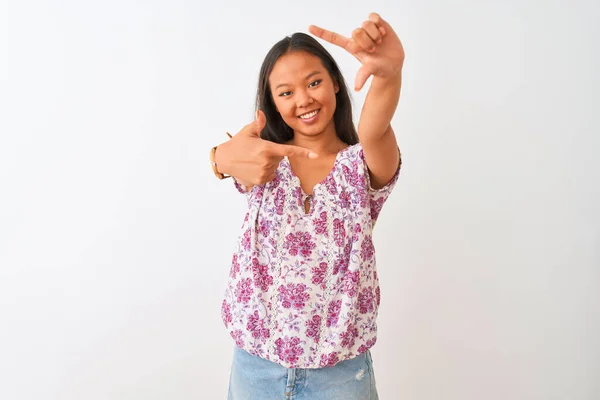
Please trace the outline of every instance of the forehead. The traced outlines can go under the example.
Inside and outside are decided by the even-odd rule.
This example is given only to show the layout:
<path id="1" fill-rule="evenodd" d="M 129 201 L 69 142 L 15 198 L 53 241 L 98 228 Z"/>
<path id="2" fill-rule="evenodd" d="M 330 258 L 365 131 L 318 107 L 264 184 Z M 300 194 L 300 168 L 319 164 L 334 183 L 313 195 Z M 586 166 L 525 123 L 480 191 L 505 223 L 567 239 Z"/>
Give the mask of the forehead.
<path id="1" fill-rule="evenodd" d="M 293 51 L 281 56 L 276 62 L 269 77 L 270 84 L 289 83 L 295 80 L 304 80 L 307 75 L 315 71 L 326 72 L 326 71 L 319 57 L 304 51 Z"/>

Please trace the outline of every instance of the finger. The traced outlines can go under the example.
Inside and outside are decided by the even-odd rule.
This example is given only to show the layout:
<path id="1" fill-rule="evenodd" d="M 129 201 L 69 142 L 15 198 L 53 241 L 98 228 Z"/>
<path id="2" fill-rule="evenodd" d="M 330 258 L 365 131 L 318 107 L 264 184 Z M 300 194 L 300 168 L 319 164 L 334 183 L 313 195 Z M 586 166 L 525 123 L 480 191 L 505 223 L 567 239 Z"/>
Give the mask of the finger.
<path id="1" fill-rule="evenodd" d="M 260 135 L 266 124 L 266 117 L 263 111 L 261 110 L 257 110 L 256 113 L 256 117 L 254 123 L 254 129 L 256 134 Z"/>
<path id="2" fill-rule="evenodd" d="M 309 30 L 312 34 L 328 42 L 343 48 L 353 54 L 359 50 L 354 42 L 344 36 L 331 31 L 329 31 L 314 25 L 310 25 Z"/>
<path id="3" fill-rule="evenodd" d="M 262 174 L 257 177 L 255 181 L 257 185 L 263 185 L 274 180 L 276 176 L 276 170 L 273 171 L 268 173 Z"/>
<path id="4" fill-rule="evenodd" d="M 244 135 L 256 137 L 260 137 L 260 134 L 264 128 L 266 124 L 266 116 L 262 110 L 257 110 L 255 114 L 255 120 L 243 127 L 239 133 Z"/>
<path id="5" fill-rule="evenodd" d="M 269 142 L 268 150 L 272 155 L 282 157 L 288 156 L 289 157 L 300 157 L 309 158 L 313 159 L 318 157 L 318 155 L 310 150 L 298 146 L 278 144 Z"/>
<path id="6" fill-rule="evenodd" d="M 358 91 L 362 88 L 368 79 L 371 75 L 371 74 L 365 66 L 362 66 L 358 71 L 356 76 L 355 79 L 355 90 Z"/>
<path id="7" fill-rule="evenodd" d="M 387 35 L 385 34 L 390 31 L 390 25 L 377 13 L 370 13 L 368 19 L 375 24 L 378 28 L 382 36 L 383 36 Z"/>
<path id="8" fill-rule="evenodd" d="M 362 28 L 374 42 L 379 43 L 383 42 L 382 41 L 382 35 L 377 26 L 374 22 L 370 21 L 366 21 L 362 24 Z"/>
<path id="9" fill-rule="evenodd" d="M 277 171 L 275 170 L 267 177 L 266 182 L 270 182 L 274 180 L 276 177 Z"/>
<path id="10" fill-rule="evenodd" d="M 374 12 L 369 14 L 368 20 L 374 23 L 379 27 L 383 27 L 386 31 L 389 26 L 389 24 L 377 13 Z"/>
<path id="11" fill-rule="evenodd" d="M 352 34 L 352 38 L 357 44 L 362 49 L 366 51 L 371 52 L 375 51 L 376 47 L 375 43 L 367 33 L 366 31 L 361 28 L 356 28 Z"/>
<path id="12" fill-rule="evenodd" d="M 260 133 L 258 129 L 257 123 L 256 120 L 255 120 L 250 123 L 244 126 L 238 133 L 240 135 L 246 136 L 259 137 Z"/>

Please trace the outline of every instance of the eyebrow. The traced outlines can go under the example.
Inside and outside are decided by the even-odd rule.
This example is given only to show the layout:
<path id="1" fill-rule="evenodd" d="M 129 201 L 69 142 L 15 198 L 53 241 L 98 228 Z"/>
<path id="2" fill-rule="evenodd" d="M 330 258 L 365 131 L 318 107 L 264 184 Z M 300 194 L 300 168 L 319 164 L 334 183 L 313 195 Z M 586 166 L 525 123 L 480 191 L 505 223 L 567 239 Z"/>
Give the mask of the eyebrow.
<path id="1" fill-rule="evenodd" d="M 307 80 L 311 77 L 317 74 L 321 74 L 321 71 L 313 71 L 306 76 L 305 80 Z M 287 86 L 290 84 L 285 83 L 281 83 L 275 87 L 275 90 L 283 86 Z"/>

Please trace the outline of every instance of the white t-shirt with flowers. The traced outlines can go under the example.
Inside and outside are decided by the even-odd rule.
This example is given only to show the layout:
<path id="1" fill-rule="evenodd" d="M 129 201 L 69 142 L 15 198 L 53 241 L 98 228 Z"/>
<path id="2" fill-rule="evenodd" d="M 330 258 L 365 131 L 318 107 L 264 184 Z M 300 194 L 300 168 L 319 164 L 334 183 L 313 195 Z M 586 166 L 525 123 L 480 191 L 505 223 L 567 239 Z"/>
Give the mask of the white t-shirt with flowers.
<path id="1" fill-rule="evenodd" d="M 247 196 L 249 209 L 244 220 L 232 262 L 228 284 L 222 306 L 222 319 L 237 346 L 255 355 L 289 368 L 316 368 L 330 366 L 363 353 L 374 345 L 377 337 L 376 319 L 380 300 L 380 292 L 372 234 L 379 213 L 398 179 L 400 166 L 391 181 L 382 189 L 374 190 L 370 188 L 369 176 L 361 144 L 356 144 L 340 151 L 328 176 L 314 187 L 312 197 L 302 191 L 299 180 L 292 170 L 286 157 L 280 162 L 275 180 L 247 191 L 236 183 L 238 190 Z M 305 211 L 305 201 L 310 201 L 310 212 Z"/>

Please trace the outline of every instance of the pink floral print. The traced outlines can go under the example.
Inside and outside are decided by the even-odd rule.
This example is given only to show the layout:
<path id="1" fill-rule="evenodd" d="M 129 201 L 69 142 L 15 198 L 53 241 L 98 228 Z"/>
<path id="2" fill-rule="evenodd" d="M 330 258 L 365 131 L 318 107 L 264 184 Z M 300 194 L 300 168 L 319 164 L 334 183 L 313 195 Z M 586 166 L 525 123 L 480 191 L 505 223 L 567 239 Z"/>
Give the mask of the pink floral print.
<path id="1" fill-rule="evenodd" d="M 252 286 L 252 278 L 247 278 L 238 282 L 236 286 L 235 293 L 237 302 L 245 303 L 249 302 L 253 291 Z"/>
<path id="2" fill-rule="evenodd" d="M 273 284 L 273 277 L 268 274 L 268 265 L 261 265 L 257 258 L 252 258 L 252 272 L 255 286 L 259 288 L 263 291 L 266 291 L 268 288 L 268 286 Z"/>
<path id="3" fill-rule="evenodd" d="M 337 300 L 329 303 L 328 309 L 327 312 L 327 317 L 326 326 L 329 327 L 334 326 L 337 324 L 339 315 L 341 310 L 341 300 Z"/>
<path id="4" fill-rule="evenodd" d="M 296 284 L 291 283 L 279 287 L 279 291 L 281 303 L 284 308 L 289 308 L 302 309 L 305 307 L 306 303 L 310 296 L 309 294 L 305 292 L 307 288 L 305 284 Z"/>
<path id="5" fill-rule="evenodd" d="M 292 365 L 296 365 L 298 361 L 298 357 L 304 353 L 304 349 L 300 345 L 300 337 L 295 337 L 289 338 L 285 337 L 283 338 L 278 338 L 275 342 L 276 350 L 276 354 L 279 358 L 279 360 L 289 363 Z"/>
<path id="6" fill-rule="evenodd" d="M 306 323 L 306 333 L 307 337 L 314 339 L 318 344 L 320 338 L 321 322 L 321 316 L 315 314 L 312 318 L 307 320 Z"/>
<path id="7" fill-rule="evenodd" d="M 240 265 L 237 259 L 238 257 L 237 253 L 236 255 L 235 253 L 232 258 L 232 265 L 230 271 L 230 277 L 234 279 L 235 279 L 237 275 L 240 271 Z"/>
<path id="8" fill-rule="evenodd" d="M 226 300 L 223 300 L 221 312 L 221 316 L 223 321 L 226 325 L 230 324 L 232 321 L 232 317 L 230 307 Z"/>
<path id="9" fill-rule="evenodd" d="M 361 244 L 361 256 L 365 261 L 371 259 L 374 253 L 374 249 L 371 236 L 369 235 L 370 236 L 365 236 L 365 237 Z"/>
<path id="10" fill-rule="evenodd" d="M 237 247 L 232 258 L 226 292 L 221 307 L 221 319 L 238 347 L 288 368 L 313 368 L 328 367 L 363 353 L 376 344 L 376 319 L 381 297 L 372 236 L 375 223 L 398 178 L 400 166 L 392 180 L 382 189 L 372 190 L 361 144 L 346 147 L 339 153 L 329 175 L 314 187 L 308 214 L 303 206 L 307 198 L 287 158 L 282 159 L 273 182 L 255 186 L 249 192 L 235 181 L 236 188 L 247 197 L 248 205 Z"/>
<path id="11" fill-rule="evenodd" d="M 339 357 L 337 353 L 333 352 L 333 353 L 326 354 L 322 354 L 320 362 L 319 367 L 331 367 L 338 363 L 339 359 Z"/>
<path id="12" fill-rule="evenodd" d="M 360 293 L 358 297 L 359 309 L 360 314 L 366 314 L 374 311 L 375 304 L 374 303 L 374 297 L 373 292 L 371 287 L 363 289 Z"/>
<path id="13" fill-rule="evenodd" d="M 321 212 L 319 216 L 314 223 L 315 227 L 314 232 L 319 235 L 327 234 L 327 212 Z"/>
<path id="14" fill-rule="evenodd" d="M 288 234 L 286 238 L 286 242 L 284 248 L 288 249 L 290 255 L 295 256 L 299 254 L 305 257 L 311 256 L 313 250 L 316 246 L 315 242 L 312 241 L 312 235 L 308 232 L 299 232 L 297 233 L 292 233 Z"/>
<path id="15" fill-rule="evenodd" d="M 343 347 L 350 347 L 354 346 L 356 337 L 358 337 L 358 330 L 354 324 L 349 324 L 345 332 L 342 332 L 340 336 L 342 340 L 341 345 Z"/>
<path id="16" fill-rule="evenodd" d="M 317 266 L 312 268 L 312 280 L 311 280 L 314 285 L 321 285 L 323 284 L 325 279 L 326 279 L 327 268 L 328 266 L 326 262 L 322 262 Z"/>
<path id="17" fill-rule="evenodd" d="M 254 311 L 254 313 L 248 317 L 247 330 L 251 333 L 254 338 L 262 340 L 269 338 L 270 334 L 269 329 L 265 327 L 264 319 L 259 318 L 258 311 Z"/>

